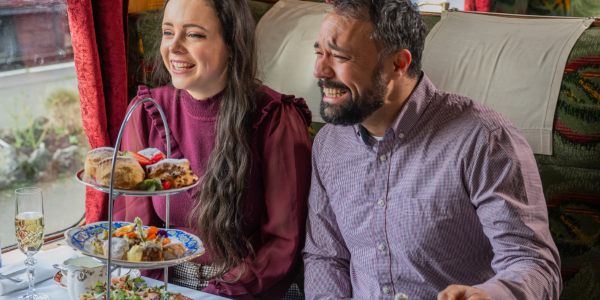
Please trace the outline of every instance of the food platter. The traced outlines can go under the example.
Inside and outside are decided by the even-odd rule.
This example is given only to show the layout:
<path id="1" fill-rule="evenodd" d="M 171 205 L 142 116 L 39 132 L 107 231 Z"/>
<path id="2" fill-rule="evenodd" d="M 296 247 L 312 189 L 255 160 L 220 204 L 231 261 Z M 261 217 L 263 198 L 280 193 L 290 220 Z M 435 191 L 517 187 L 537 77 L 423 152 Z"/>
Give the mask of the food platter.
<path id="1" fill-rule="evenodd" d="M 64 277 L 62 271 L 58 271 L 53 277 L 53 280 L 56 285 L 62 288 L 67 289 L 67 279 L 65 275 Z M 141 276 L 141 272 L 139 270 L 135 269 L 130 269 L 130 271 L 123 275 L 129 275 L 133 278 L 137 278 Z M 116 277 L 119 274 L 115 274 Z M 113 272 L 114 273 L 118 271 Z"/>
<path id="2" fill-rule="evenodd" d="M 164 190 L 155 190 L 151 192 L 142 190 L 130 190 L 118 189 L 114 188 L 113 191 L 114 194 L 131 196 L 153 196 L 170 195 L 179 193 L 188 190 L 197 186 L 201 182 L 197 180 L 194 184 L 180 188 Z M 110 188 L 108 187 L 90 183 L 83 180 L 84 170 L 80 170 L 75 176 L 77 181 L 85 185 L 105 193 L 110 193 Z"/>
<path id="3" fill-rule="evenodd" d="M 164 276 L 165 290 L 167 290 L 168 284 L 168 267 L 198 257 L 203 254 L 205 250 L 199 238 L 193 235 L 177 230 L 169 230 L 170 206 L 170 195 L 175 194 L 191 189 L 199 184 L 199 180 L 192 185 L 181 188 L 173 189 L 163 186 L 154 191 L 128 190 L 114 189 L 114 175 L 118 151 L 113 151 L 112 163 L 110 177 L 110 187 L 107 187 L 83 181 L 84 170 L 80 171 L 76 174 L 76 179 L 81 183 L 97 190 L 108 194 L 108 222 L 100 222 L 87 225 L 77 228 L 69 229 L 65 234 L 68 244 L 76 250 L 88 256 L 94 257 L 98 260 L 106 264 L 108 269 L 112 271 L 111 264 L 140 269 L 151 269 L 164 268 Z M 166 211 L 165 226 L 168 233 L 177 238 L 184 244 L 185 255 L 181 259 L 153 262 L 131 262 L 119 260 L 115 260 L 112 256 L 112 242 L 108 243 L 108 259 L 99 256 L 85 247 L 87 241 L 92 239 L 96 233 L 91 230 L 101 231 L 105 228 L 108 232 L 112 232 L 113 225 L 120 226 L 117 224 L 113 223 L 113 217 L 114 199 L 122 195 L 131 196 L 157 196 L 164 195 L 166 202 Z M 168 123 L 164 112 L 158 103 L 151 98 L 143 98 L 135 103 L 128 111 L 122 124 L 121 125 L 114 149 L 120 149 L 124 130 L 135 109 L 141 104 L 149 102 L 153 104 L 158 110 L 164 125 L 166 145 L 166 159 L 171 158 L 171 153 L 170 133 Z M 106 285 L 106 294 L 111 296 L 111 285 Z M 111 272 L 107 272 L 107 282 L 111 282 Z"/>
<path id="4" fill-rule="evenodd" d="M 176 265 L 181 263 L 198 257 L 204 254 L 205 250 L 201 241 L 198 237 L 194 235 L 181 230 L 171 229 L 165 229 L 169 236 L 179 240 L 184 246 L 186 251 L 184 256 L 177 259 L 162 261 L 152 261 L 132 262 L 125 260 L 111 259 L 111 262 L 116 265 L 128 268 L 141 269 L 152 269 L 163 268 Z M 107 260 L 104 256 L 95 252 L 92 243 L 96 236 L 104 230 L 108 230 L 108 222 L 104 221 L 69 229 L 65 233 L 66 240 L 67 244 L 75 250 L 83 254 L 94 258 L 106 264 Z M 128 222 L 113 222 L 113 228 L 118 228 L 134 224 Z M 143 226 L 144 229 L 150 226 Z"/>

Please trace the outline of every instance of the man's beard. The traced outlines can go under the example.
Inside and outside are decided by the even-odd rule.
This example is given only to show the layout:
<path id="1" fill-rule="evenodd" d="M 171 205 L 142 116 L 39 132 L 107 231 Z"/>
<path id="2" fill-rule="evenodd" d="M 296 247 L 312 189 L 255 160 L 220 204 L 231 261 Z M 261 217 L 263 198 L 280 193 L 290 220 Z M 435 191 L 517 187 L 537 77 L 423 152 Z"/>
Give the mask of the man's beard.
<path id="1" fill-rule="evenodd" d="M 377 67 L 373 75 L 370 85 L 362 96 L 358 95 L 353 95 L 349 88 L 344 83 L 332 81 L 329 79 L 319 79 L 318 84 L 321 89 L 322 97 L 320 107 L 320 115 L 325 122 L 337 125 L 347 126 L 360 123 L 384 105 L 385 97 L 387 93 L 387 87 L 382 80 L 382 67 Z M 327 103 L 322 100 L 325 95 L 323 88 L 329 88 L 344 89 L 349 98 L 338 104 Z M 324 112 L 327 108 L 328 112 Z"/>

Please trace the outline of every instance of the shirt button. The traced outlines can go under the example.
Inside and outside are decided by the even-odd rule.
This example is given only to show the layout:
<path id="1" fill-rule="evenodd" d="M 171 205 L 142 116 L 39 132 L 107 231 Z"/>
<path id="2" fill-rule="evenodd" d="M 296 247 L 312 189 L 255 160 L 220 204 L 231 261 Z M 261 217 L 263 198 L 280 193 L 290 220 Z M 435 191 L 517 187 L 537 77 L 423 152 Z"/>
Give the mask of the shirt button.
<path id="1" fill-rule="evenodd" d="M 381 199 L 380 198 L 377 202 L 377 204 L 381 207 L 383 207 L 385 205 L 385 201 Z"/>
<path id="2" fill-rule="evenodd" d="M 399 138 L 404 138 L 405 134 L 404 136 L 404 133 L 400 132 L 398 135 Z"/>
<path id="3" fill-rule="evenodd" d="M 395 300 L 408 300 L 408 298 L 405 294 L 401 293 L 399 293 L 394 296 L 395 298 Z"/>
<path id="4" fill-rule="evenodd" d="M 390 293 L 390 289 L 386 286 L 382 288 L 382 290 L 384 294 L 388 294 Z"/>
<path id="5" fill-rule="evenodd" d="M 386 155 L 381 155 L 380 157 L 380 161 L 385 162 L 387 159 Z"/>
<path id="6" fill-rule="evenodd" d="M 384 251 L 386 247 L 385 246 L 383 243 L 381 243 L 378 245 L 378 249 L 381 251 Z"/>

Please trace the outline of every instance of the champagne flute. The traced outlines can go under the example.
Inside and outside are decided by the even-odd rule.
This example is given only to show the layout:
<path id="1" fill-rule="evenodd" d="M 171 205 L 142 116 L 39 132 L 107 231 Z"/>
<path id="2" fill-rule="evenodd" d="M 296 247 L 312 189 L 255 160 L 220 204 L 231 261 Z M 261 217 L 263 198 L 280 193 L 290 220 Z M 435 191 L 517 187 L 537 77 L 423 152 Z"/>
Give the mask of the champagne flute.
<path id="1" fill-rule="evenodd" d="M 50 298 L 46 295 L 35 292 L 34 284 L 35 268 L 36 260 L 31 257 L 41 250 L 44 240 L 44 223 L 42 190 L 34 187 L 19 188 L 15 192 L 16 209 L 15 212 L 15 229 L 17 244 L 21 252 L 28 256 L 24 263 L 27 267 L 29 288 L 27 294 L 18 297 L 19 300 L 46 300 Z"/>

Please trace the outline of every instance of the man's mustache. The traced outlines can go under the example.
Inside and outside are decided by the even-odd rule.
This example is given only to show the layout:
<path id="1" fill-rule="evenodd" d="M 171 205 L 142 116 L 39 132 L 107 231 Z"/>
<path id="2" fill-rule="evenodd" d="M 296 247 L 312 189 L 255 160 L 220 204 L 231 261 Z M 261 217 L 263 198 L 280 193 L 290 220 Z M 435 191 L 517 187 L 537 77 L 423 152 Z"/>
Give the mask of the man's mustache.
<path id="1" fill-rule="evenodd" d="M 318 85 L 321 89 L 325 88 L 344 89 L 349 91 L 350 90 L 345 84 L 331 80 L 325 79 L 319 79 L 318 81 Z"/>

